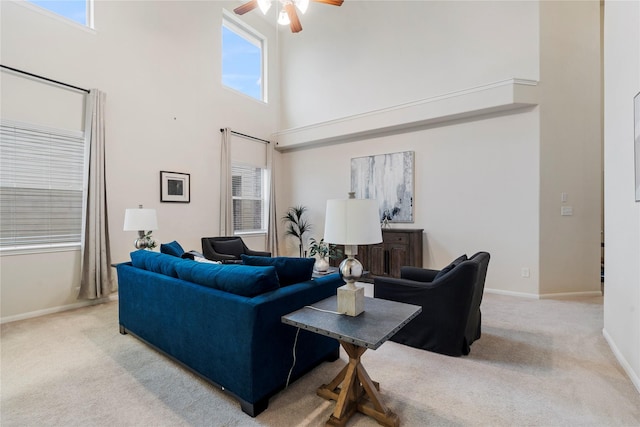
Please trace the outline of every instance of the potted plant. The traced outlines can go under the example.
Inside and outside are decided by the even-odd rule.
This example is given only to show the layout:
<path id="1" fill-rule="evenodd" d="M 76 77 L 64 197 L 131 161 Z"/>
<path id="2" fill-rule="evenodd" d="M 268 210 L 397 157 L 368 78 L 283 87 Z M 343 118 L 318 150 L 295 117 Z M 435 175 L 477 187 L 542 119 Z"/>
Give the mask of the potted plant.
<path id="1" fill-rule="evenodd" d="M 323 238 L 318 242 L 315 238 L 311 238 L 309 247 L 310 251 L 310 256 L 318 255 L 315 265 L 315 270 L 319 272 L 324 272 L 328 270 L 329 266 L 329 259 L 334 258 L 341 256 L 341 251 L 337 249 L 335 245 L 332 245 L 325 242 Z"/>
<path id="2" fill-rule="evenodd" d="M 304 234 L 312 229 L 312 227 L 303 216 L 307 209 L 306 207 L 301 205 L 289 208 L 285 216 L 282 217 L 282 221 L 286 223 L 285 235 L 295 236 L 299 241 L 299 256 L 303 258 L 304 244 Z"/>

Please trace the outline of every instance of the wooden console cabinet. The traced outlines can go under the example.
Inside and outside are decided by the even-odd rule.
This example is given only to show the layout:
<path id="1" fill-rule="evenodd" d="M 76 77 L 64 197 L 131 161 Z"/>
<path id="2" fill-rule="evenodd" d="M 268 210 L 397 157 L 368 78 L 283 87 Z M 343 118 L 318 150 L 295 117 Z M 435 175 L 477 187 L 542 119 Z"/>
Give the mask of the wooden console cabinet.
<path id="1" fill-rule="evenodd" d="M 409 266 L 422 267 L 423 263 L 423 229 L 391 229 L 387 228 L 382 230 L 383 243 L 373 245 L 359 246 L 356 257 L 362 263 L 364 270 L 370 273 L 360 280 L 371 283 L 376 276 L 400 278 L 400 268 L 403 266 Z M 341 260 L 332 260 L 331 265 L 338 266 Z"/>

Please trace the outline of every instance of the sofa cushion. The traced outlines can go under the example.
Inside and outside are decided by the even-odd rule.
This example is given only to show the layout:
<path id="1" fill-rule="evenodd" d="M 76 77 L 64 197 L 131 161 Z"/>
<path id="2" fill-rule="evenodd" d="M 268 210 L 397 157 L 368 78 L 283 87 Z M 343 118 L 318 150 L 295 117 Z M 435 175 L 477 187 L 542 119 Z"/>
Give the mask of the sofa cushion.
<path id="1" fill-rule="evenodd" d="M 172 242 L 160 245 L 160 252 L 165 254 L 172 255 L 177 257 L 181 257 L 184 253 L 185 252 L 181 245 L 176 241 L 172 241 Z"/>
<path id="2" fill-rule="evenodd" d="M 221 254 L 233 255 L 239 259 L 244 252 L 244 248 L 241 238 L 225 240 L 212 240 L 213 249 L 217 252 Z"/>
<path id="3" fill-rule="evenodd" d="M 438 272 L 434 278 L 434 281 L 437 280 L 448 273 L 452 270 L 459 264 L 464 261 L 468 259 L 466 254 L 464 254 L 454 260 L 448 265 Z"/>
<path id="4" fill-rule="evenodd" d="M 180 279 L 216 289 L 242 296 L 251 297 L 279 288 L 278 279 L 275 267 L 260 268 L 242 265 L 226 265 L 184 261 L 177 265 L 177 274 Z"/>
<path id="5" fill-rule="evenodd" d="M 176 269 L 177 264 L 183 261 L 182 259 L 174 256 L 141 249 L 130 253 L 133 266 L 139 268 L 176 278 L 178 277 Z"/>
<path id="6" fill-rule="evenodd" d="M 255 266 L 274 266 L 276 270 L 280 282 L 280 286 L 286 286 L 310 280 L 312 276 L 315 262 L 314 258 L 275 257 L 270 257 L 241 255 L 243 264 Z"/>

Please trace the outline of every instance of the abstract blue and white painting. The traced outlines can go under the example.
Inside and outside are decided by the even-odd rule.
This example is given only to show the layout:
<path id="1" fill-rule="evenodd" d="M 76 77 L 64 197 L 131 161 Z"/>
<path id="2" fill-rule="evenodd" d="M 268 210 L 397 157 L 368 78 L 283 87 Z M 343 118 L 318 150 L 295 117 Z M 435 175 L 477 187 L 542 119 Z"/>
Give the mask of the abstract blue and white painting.
<path id="1" fill-rule="evenodd" d="M 354 158 L 351 159 L 351 191 L 355 192 L 355 198 L 377 199 L 379 207 L 379 217 L 382 223 L 385 219 L 389 222 L 414 222 L 413 204 L 414 188 L 414 151 L 401 152 Z"/>

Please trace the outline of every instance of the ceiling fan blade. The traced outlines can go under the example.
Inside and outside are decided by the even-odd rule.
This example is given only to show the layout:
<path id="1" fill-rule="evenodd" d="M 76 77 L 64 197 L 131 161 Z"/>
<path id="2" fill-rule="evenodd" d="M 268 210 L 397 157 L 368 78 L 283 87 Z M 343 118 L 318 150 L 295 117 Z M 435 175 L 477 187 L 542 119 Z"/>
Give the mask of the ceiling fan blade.
<path id="1" fill-rule="evenodd" d="M 302 27 L 294 5 L 291 3 L 287 3 L 284 7 L 286 11 L 290 21 L 290 27 L 292 32 L 295 33 L 302 31 Z"/>
<path id="2" fill-rule="evenodd" d="M 253 10 L 254 9 L 258 6 L 258 4 L 257 0 L 250 0 L 250 1 L 234 9 L 234 12 L 239 15 L 242 15 Z"/>
<path id="3" fill-rule="evenodd" d="M 341 6 L 342 5 L 344 0 L 312 0 L 312 1 L 325 4 L 337 6 Z"/>

